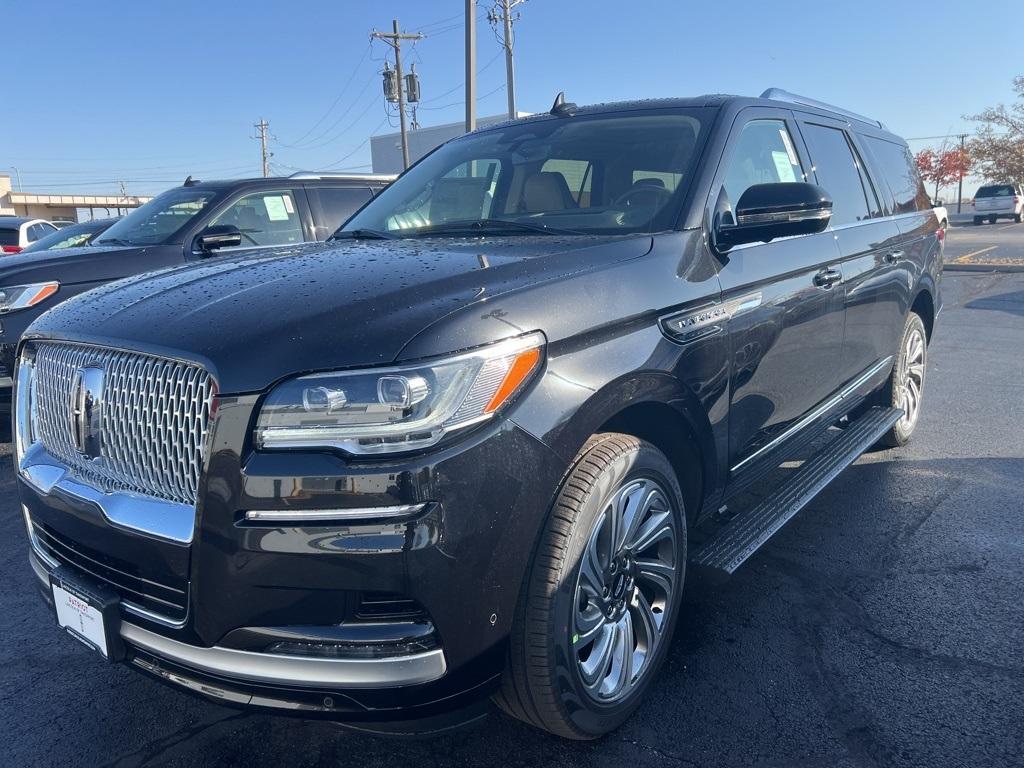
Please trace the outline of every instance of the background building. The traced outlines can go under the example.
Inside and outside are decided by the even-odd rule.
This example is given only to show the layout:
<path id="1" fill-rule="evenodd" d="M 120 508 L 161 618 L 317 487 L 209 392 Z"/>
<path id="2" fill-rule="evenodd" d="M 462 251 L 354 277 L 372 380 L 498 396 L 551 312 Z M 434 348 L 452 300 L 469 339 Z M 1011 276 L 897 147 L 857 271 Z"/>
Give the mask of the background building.
<path id="1" fill-rule="evenodd" d="M 80 221 L 79 211 L 85 211 L 84 219 L 94 218 L 95 212 L 99 208 L 101 218 L 117 215 L 119 211 L 138 207 L 152 199 L 148 196 L 90 195 L 74 195 L 22 192 L 13 190 L 10 176 L 0 174 L 0 215 L 10 215 L 25 216 L 52 221 Z"/>
<path id="2" fill-rule="evenodd" d="M 465 123 L 462 121 L 435 126 L 424 127 L 408 131 L 410 163 L 414 163 L 442 143 L 465 133 Z M 373 173 L 397 174 L 403 172 L 400 132 L 395 132 L 371 137 L 371 158 Z M 477 127 L 482 128 L 509 120 L 506 115 L 477 118 Z M 533 114 L 528 112 L 517 112 L 519 118 Z"/>

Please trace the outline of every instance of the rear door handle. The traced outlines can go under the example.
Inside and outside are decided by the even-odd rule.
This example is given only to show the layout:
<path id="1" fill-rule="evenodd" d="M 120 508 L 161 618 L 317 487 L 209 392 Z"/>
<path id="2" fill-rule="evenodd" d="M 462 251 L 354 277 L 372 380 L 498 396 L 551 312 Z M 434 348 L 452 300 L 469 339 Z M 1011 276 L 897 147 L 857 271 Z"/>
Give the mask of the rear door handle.
<path id="1" fill-rule="evenodd" d="M 825 289 L 829 289 L 835 284 L 841 281 L 842 277 L 841 272 L 831 269 L 827 269 L 816 273 L 813 279 L 815 285 Z"/>

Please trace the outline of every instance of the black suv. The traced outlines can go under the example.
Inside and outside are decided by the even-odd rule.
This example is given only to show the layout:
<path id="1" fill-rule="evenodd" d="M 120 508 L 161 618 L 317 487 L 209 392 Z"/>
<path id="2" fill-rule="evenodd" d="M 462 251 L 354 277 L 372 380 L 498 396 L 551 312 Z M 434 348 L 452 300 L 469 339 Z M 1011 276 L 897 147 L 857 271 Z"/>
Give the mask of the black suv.
<path id="1" fill-rule="evenodd" d="M 940 306 L 942 234 L 905 143 L 875 121 L 775 90 L 759 98 L 713 96 L 578 108 L 560 98 L 549 114 L 514 121 L 452 140 L 422 160 L 362 209 L 326 244 L 199 263 L 99 289 L 55 308 L 32 326 L 18 352 L 16 457 L 33 567 L 61 626 L 108 657 L 222 702 L 394 728 L 440 728 L 446 713 L 472 718 L 490 695 L 507 713 L 567 738 L 593 738 L 623 723 L 656 679 L 678 620 L 687 564 L 711 577 L 730 574 L 835 476 L 872 445 L 906 443 L 918 422 L 928 341 Z"/>
<path id="2" fill-rule="evenodd" d="M 392 180 L 392 176 L 301 173 L 289 177 L 206 182 L 187 181 L 184 186 L 165 192 L 116 223 L 86 246 L 0 259 L 0 413 L 9 413 L 15 352 L 18 340 L 33 319 L 63 300 L 113 280 L 238 250 L 288 245 L 325 240 L 354 212 Z"/>

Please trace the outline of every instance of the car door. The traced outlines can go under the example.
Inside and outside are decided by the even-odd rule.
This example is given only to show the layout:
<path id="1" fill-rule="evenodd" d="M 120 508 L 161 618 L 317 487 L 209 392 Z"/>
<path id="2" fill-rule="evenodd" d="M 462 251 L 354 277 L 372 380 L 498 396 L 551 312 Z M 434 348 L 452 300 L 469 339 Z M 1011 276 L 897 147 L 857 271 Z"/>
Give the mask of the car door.
<path id="1" fill-rule="evenodd" d="M 217 249 L 216 254 L 220 255 L 237 252 L 300 244 L 314 239 L 305 193 L 301 186 L 284 186 L 244 191 L 228 199 L 215 210 L 207 221 L 203 222 L 186 242 L 186 248 L 196 255 L 195 239 L 209 226 L 228 225 L 236 227 L 242 235 L 242 245 L 235 247 Z"/>
<path id="2" fill-rule="evenodd" d="M 843 331 L 843 291 L 838 253 L 831 231 L 738 246 L 719 256 L 723 300 L 731 315 L 729 322 L 732 361 L 729 427 L 731 457 L 736 471 L 781 438 L 803 416 L 838 387 Z M 708 221 L 730 213 L 742 194 L 751 184 L 809 181 L 811 168 L 790 111 L 771 108 L 747 108 L 736 117 L 709 199 Z"/>
<path id="3" fill-rule="evenodd" d="M 896 221 L 890 216 L 891 201 L 880 196 L 866 168 L 847 123 L 818 116 L 799 116 L 798 124 L 810 157 L 817 184 L 828 190 L 834 202 L 830 226 L 840 252 L 844 286 L 845 326 L 843 349 L 839 367 L 841 383 L 852 383 L 861 378 L 871 378 L 894 352 L 894 328 L 902 329 L 901 311 L 906 301 L 905 253 L 901 246 L 903 236 Z"/>

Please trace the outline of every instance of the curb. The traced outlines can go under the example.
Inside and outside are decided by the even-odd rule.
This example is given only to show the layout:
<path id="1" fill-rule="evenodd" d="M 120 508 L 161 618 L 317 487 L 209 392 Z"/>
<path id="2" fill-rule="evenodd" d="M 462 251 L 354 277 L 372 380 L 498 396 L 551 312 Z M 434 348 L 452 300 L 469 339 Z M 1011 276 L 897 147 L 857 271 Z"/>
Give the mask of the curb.
<path id="1" fill-rule="evenodd" d="M 1021 273 L 1024 272 L 1024 264 L 982 263 L 946 263 L 943 268 L 946 271 L 977 272 Z"/>

